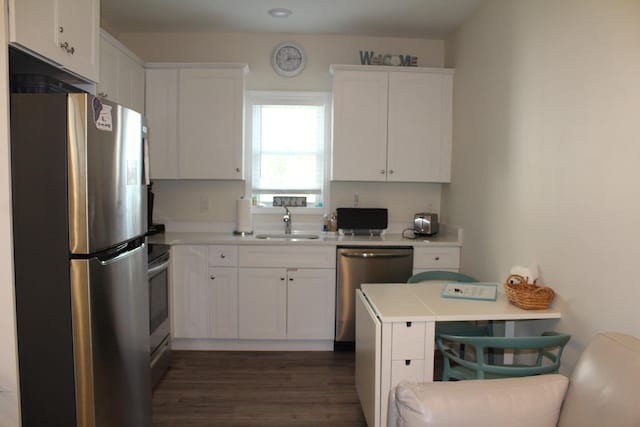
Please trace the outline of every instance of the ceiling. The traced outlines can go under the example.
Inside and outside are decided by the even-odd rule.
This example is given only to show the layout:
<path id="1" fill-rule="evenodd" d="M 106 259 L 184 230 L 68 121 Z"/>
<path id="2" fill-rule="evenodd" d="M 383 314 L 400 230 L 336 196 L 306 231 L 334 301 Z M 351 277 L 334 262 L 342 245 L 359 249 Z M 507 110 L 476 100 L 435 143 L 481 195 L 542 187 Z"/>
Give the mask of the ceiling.
<path id="1" fill-rule="evenodd" d="M 113 33 L 132 32 L 260 32 L 340 34 L 383 37 L 442 38 L 460 26 L 477 8 L 482 0 L 101 0 L 102 25 Z M 266 13 L 273 8 L 286 8 L 293 12 L 288 18 L 273 18 Z"/>

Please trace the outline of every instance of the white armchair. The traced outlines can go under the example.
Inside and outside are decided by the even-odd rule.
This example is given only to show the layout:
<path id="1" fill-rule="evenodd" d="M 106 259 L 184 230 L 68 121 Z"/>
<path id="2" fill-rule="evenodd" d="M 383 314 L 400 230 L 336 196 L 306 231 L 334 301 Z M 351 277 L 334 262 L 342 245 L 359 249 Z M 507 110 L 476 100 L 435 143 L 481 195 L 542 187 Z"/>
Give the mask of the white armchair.
<path id="1" fill-rule="evenodd" d="M 509 426 L 528 427 L 601 427 L 605 426 L 628 427 L 640 427 L 640 339 L 619 333 L 596 334 L 579 359 L 570 379 L 557 374 L 521 378 L 425 383 L 401 383 L 390 392 L 388 427 L 505 427 Z"/>

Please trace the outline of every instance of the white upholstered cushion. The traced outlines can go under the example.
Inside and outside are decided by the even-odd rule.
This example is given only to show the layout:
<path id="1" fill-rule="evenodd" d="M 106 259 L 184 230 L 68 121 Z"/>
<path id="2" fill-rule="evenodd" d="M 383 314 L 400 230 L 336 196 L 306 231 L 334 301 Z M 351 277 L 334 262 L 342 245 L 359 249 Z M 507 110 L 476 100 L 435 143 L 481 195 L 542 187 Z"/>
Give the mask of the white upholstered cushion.
<path id="1" fill-rule="evenodd" d="M 569 380 L 561 375 L 553 375 L 491 380 L 477 380 L 453 382 L 418 383 L 400 383 L 391 393 L 389 401 L 389 427 L 460 427 L 464 426 L 483 427 L 555 427 Z"/>

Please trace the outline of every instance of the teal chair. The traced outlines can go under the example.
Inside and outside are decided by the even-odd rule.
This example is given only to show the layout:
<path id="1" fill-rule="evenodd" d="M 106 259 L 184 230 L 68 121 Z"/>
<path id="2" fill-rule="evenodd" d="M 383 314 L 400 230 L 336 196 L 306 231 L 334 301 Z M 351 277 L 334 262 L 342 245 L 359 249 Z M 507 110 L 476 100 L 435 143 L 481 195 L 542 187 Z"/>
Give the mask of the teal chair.
<path id="1" fill-rule="evenodd" d="M 442 353 L 444 360 L 442 381 L 447 381 L 451 379 L 463 380 L 474 379 L 490 379 L 538 375 L 552 373 L 558 373 L 563 349 L 570 339 L 570 335 L 552 332 L 546 332 L 539 336 L 515 337 L 483 337 L 461 336 L 442 334 L 436 338 L 437 346 Z M 489 350 L 512 350 L 516 353 L 525 353 L 530 357 L 535 356 L 535 362 L 528 364 L 517 364 L 509 365 L 489 363 L 485 363 L 484 356 Z M 473 348 L 475 360 L 469 360 L 461 357 L 452 350 L 457 345 L 465 345 Z"/>
<path id="2" fill-rule="evenodd" d="M 451 322 L 436 322 L 435 333 L 436 337 L 445 334 L 452 335 L 475 336 L 493 336 L 493 325 L 492 321 L 483 324 L 467 321 L 455 321 Z M 458 272 L 444 271 L 429 271 L 416 274 L 409 278 L 407 283 L 416 283 L 430 281 L 440 281 L 461 282 L 465 283 L 474 282 L 478 282 L 478 280 L 470 276 Z M 460 348 L 460 356 L 464 358 L 465 352 L 465 348 L 463 344 Z M 489 362 L 493 364 L 493 353 L 488 353 Z"/>

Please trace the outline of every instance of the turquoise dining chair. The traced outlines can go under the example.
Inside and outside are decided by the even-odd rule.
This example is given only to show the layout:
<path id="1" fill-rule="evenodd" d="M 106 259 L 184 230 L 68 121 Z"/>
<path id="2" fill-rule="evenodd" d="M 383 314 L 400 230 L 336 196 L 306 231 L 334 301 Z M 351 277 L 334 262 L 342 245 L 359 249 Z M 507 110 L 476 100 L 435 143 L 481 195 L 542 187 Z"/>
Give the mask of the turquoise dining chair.
<path id="1" fill-rule="evenodd" d="M 470 336 L 493 336 L 493 322 L 480 323 L 469 321 L 454 321 L 450 322 L 436 322 L 435 333 L 436 337 L 444 334 Z M 426 271 L 414 275 L 409 278 L 407 283 L 416 283 L 430 281 L 444 281 L 470 283 L 471 282 L 478 282 L 478 280 L 472 277 L 459 272 L 443 271 Z M 465 352 L 465 348 L 462 344 L 459 349 L 460 356 L 464 358 Z M 488 353 L 489 363 L 493 363 L 493 353 Z"/>
<path id="2" fill-rule="evenodd" d="M 571 336 L 567 334 L 552 332 L 545 332 L 540 336 L 504 337 L 483 337 L 461 336 L 442 334 L 436 338 L 437 346 L 444 358 L 442 380 L 447 381 L 451 379 L 463 380 L 476 379 L 490 379 L 538 375 L 550 373 L 558 373 L 560 366 L 562 353 Z M 484 355 L 490 350 L 512 350 L 516 354 L 525 354 L 535 360 L 528 364 L 497 364 L 485 362 Z M 467 360 L 454 352 L 455 344 L 468 346 L 474 349 L 474 360 Z"/>

